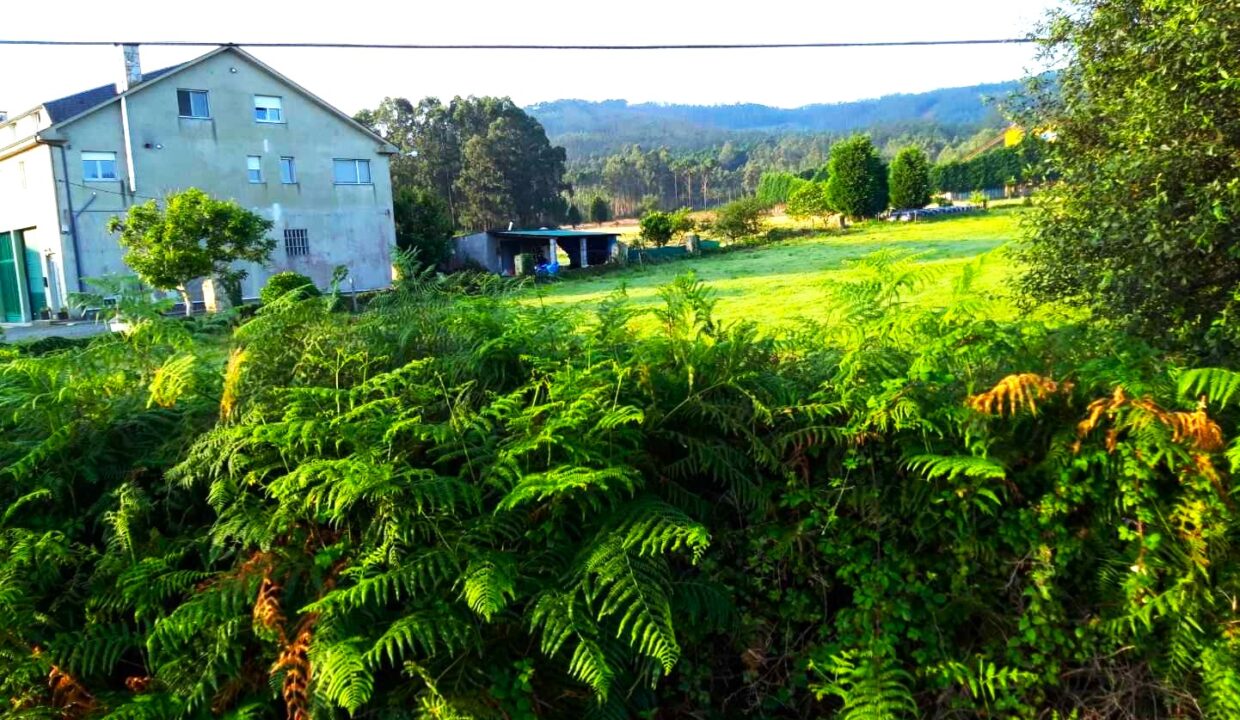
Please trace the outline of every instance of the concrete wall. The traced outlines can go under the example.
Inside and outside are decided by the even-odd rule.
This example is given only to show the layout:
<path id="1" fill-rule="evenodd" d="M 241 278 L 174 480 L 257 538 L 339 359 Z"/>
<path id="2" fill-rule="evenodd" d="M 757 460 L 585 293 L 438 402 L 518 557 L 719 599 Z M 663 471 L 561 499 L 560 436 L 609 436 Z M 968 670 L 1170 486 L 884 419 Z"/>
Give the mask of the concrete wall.
<path id="1" fill-rule="evenodd" d="M 274 222 L 272 236 L 278 241 L 268 266 L 250 266 L 242 294 L 253 298 L 271 273 L 293 269 L 326 286 L 336 265 L 347 265 L 357 290 L 387 287 L 391 280 L 390 249 L 395 243 L 388 156 L 380 153 L 380 143 L 238 54 L 225 51 L 190 68 L 160 79 L 127 99 L 132 151 L 132 189 L 123 133 L 120 103 L 113 103 L 62 128 L 68 154 L 68 186 L 79 217 L 78 226 L 83 276 L 129 272 L 122 260 L 123 252 L 105 227 L 110 217 L 124 214 L 131 205 L 194 186 L 216 197 L 231 199 Z M 117 152 L 119 180 L 99 182 L 83 180 L 81 154 L 85 151 Z M 334 185 L 332 160 L 336 158 L 369 159 L 372 185 Z M 177 89 L 208 90 L 211 118 L 195 119 L 178 117 Z M 253 99 L 255 94 L 281 96 L 285 122 L 278 125 L 254 121 Z M 288 256 L 282 235 L 285 228 L 307 229 L 310 252 L 308 256 Z M 249 183 L 246 162 L 249 155 L 261 156 L 263 183 Z M 281 184 L 280 157 L 294 157 L 297 183 Z"/>
<path id="2" fill-rule="evenodd" d="M 454 238 L 454 254 L 453 265 L 458 267 L 468 260 L 476 262 L 491 272 L 501 273 L 503 269 L 496 239 L 488 233 L 482 232 L 470 235 Z"/>
<path id="3" fill-rule="evenodd" d="M 66 289 L 60 268 L 65 258 L 62 248 L 62 224 L 58 212 L 53 163 L 58 160 L 53 149 L 45 145 L 33 145 L 27 149 L 0 159 L 0 233 L 23 231 L 25 246 L 37 250 L 42 258 L 42 278 L 35 278 L 35 284 L 47 279 L 46 296 L 47 306 L 54 311 L 65 305 Z M 24 308 L 25 319 L 30 320 L 42 308 Z"/>

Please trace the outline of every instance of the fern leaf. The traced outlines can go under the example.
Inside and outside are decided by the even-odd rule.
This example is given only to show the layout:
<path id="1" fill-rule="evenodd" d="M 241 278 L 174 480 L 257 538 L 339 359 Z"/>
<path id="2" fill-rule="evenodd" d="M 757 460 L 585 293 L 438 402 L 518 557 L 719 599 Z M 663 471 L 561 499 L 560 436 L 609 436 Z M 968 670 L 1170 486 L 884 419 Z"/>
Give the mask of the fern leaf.
<path id="1" fill-rule="evenodd" d="M 603 493 L 617 486 L 631 493 L 634 489 L 638 474 L 630 468 L 613 468 L 595 469 L 576 467 L 566 467 L 522 476 L 518 483 L 499 503 L 499 510 L 511 510 L 528 502 L 538 502 L 563 495 L 571 495 L 579 491 L 596 490 Z"/>
<path id="2" fill-rule="evenodd" d="M 997 462 L 988 458 L 972 456 L 956 456 L 916 455 L 906 461 L 909 468 L 924 475 L 929 479 L 945 478 L 951 480 L 963 477 L 973 479 L 1002 479 L 1006 477 L 1006 470 Z"/>
<path id="3" fill-rule="evenodd" d="M 1203 395 L 1213 404 L 1223 408 L 1240 390 L 1240 372 L 1219 368 L 1188 369 L 1179 377 L 1178 388 L 1180 394 L 1192 397 Z"/>
<path id="4" fill-rule="evenodd" d="M 345 709 L 352 716 L 370 700 L 374 691 L 374 678 L 367 666 L 364 655 L 358 646 L 359 641 L 355 638 L 339 642 L 334 642 L 321 647 L 316 642 L 312 647 L 310 655 L 315 677 L 315 690 L 332 703 Z"/>
<path id="5" fill-rule="evenodd" d="M 515 564 L 509 555 L 491 554 L 486 557 L 473 560 L 467 566 L 463 580 L 463 597 L 470 608 L 488 621 L 507 606 L 509 600 L 515 596 Z"/>
<path id="6" fill-rule="evenodd" d="M 617 637 L 625 638 L 637 652 L 659 660 L 665 672 L 670 672 L 680 654 L 680 648 L 676 640 L 669 597 L 671 591 L 668 565 L 661 556 L 641 555 L 629 549 L 620 537 L 611 537 L 598 545 L 591 554 L 585 568 L 595 578 L 587 590 L 587 599 L 599 602 L 597 614 L 600 621 L 609 618 L 617 621 Z"/>

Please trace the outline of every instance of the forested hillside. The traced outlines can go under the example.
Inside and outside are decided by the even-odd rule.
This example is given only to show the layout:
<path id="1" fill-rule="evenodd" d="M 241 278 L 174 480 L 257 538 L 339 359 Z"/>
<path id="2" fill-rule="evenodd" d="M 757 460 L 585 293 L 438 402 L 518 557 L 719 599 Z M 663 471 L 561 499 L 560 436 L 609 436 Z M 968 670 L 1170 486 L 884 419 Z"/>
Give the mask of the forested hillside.
<path id="1" fill-rule="evenodd" d="M 596 102 L 570 99 L 541 103 L 526 109 L 542 123 L 553 143 L 567 148 L 570 159 L 612 153 L 627 144 L 659 145 L 675 150 L 694 150 L 719 145 L 727 141 L 754 141 L 766 135 L 788 133 L 843 133 L 864 128 L 900 126 L 945 126 L 952 128 L 1002 125 L 1002 118 L 988 98 L 1000 99 L 1016 89 L 1017 83 L 1013 82 L 936 90 L 919 94 L 897 94 L 874 99 L 834 104 L 817 104 L 788 109 L 752 104 L 709 106 L 645 103 L 630 104 L 623 100 Z"/>

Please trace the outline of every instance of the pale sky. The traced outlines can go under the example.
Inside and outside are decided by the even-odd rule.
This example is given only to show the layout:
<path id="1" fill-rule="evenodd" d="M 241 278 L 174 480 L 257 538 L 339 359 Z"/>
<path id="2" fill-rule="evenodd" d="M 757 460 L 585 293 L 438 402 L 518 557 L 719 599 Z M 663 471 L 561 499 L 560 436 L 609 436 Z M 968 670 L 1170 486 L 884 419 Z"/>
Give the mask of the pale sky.
<path id="1" fill-rule="evenodd" d="M 0 39 L 104 40 L 113 41 L 185 40 L 219 42 L 520 43 L 628 44 L 744 42 L 822 42 L 1023 37 L 1058 0 L 760 0 L 624 0 L 606 3 L 577 0 L 416 0 L 356 2 L 231 0 L 191 3 L 163 0 L 64 0 L 5 3 Z M 257 57 L 348 113 L 376 105 L 385 96 L 450 98 L 455 95 L 507 95 L 522 105 L 563 98 L 705 104 L 752 102 L 788 107 L 1015 79 L 1039 68 L 1033 45 L 930 48 L 610 52 L 251 49 Z M 0 46 L 0 110 L 17 113 L 41 102 L 113 81 L 120 70 L 118 48 Z M 151 47 L 141 48 L 142 68 L 152 70 L 193 58 L 209 49 Z"/>

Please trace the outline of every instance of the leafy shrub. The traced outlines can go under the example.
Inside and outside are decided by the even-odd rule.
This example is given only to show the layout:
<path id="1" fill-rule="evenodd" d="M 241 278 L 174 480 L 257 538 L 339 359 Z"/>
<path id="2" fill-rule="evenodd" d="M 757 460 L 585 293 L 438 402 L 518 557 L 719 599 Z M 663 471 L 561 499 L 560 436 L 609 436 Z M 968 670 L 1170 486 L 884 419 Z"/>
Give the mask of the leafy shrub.
<path id="1" fill-rule="evenodd" d="M 719 208 L 716 212 L 714 220 L 711 226 L 713 230 L 734 241 L 738 240 L 744 237 L 756 235 L 761 232 L 766 210 L 763 204 L 756 198 L 751 197 L 731 202 Z"/>
<path id="2" fill-rule="evenodd" d="M 833 211 L 828 201 L 825 183 L 810 182 L 803 184 L 793 192 L 787 203 L 786 211 L 789 216 L 797 218 L 824 219 L 831 215 Z"/>
<path id="3" fill-rule="evenodd" d="M 284 271 L 271 276 L 260 291 L 260 300 L 263 305 L 269 305 L 289 294 L 293 294 L 294 299 L 300 299 L 320 296 L 320 292 L 309 277 L 292 271 Z"/>
<path id="4" fill-rule="evenodd" d="M 672 216 L 668 213 L 657 211 L 651 211 L 643 215 L 640 221 L 640 236 L 643 242 L 651 244 L 657 247 L 662 247 L 668 244 L 672 238 L 675 231 L 675 226 Z"/>
<path id="5" fill-rule="evenodd" d="M 756 196 L 764 205 L 769 207 L 787 202 L 792 192 L 798 186 L 800 179 L 795 174 L 786 172 L 765 172 L 760 177 L 756 192 Z"/>
<path id="6" fill-rule="evenodd" d="M 417 250 L 423 261 L 435 265 L 447 264 L 452 254 L 452 236 L 455 227 L 446 202 L 430 190 L 406 186 L 397 189 L 393 197 L 393 208 L 397 247 L 403 250 Z"/>

